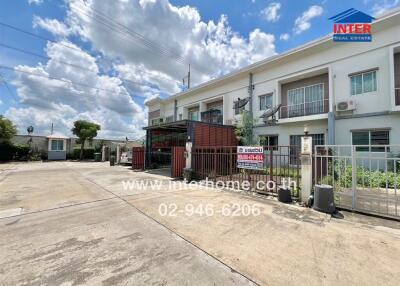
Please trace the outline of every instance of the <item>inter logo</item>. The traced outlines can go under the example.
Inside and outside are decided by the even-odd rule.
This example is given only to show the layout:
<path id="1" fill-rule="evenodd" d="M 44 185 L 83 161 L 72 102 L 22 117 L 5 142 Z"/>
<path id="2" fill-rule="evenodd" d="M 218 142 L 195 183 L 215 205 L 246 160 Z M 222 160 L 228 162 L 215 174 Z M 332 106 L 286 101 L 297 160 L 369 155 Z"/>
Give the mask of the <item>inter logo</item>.
<path id="1" fill-rule="evenodd" d="M 355 9 L 351 8 L 330 18 L 329 19 L 334 21 L 333 32 L 334 30 L 333 41 L 338 42 L 372 42 L 372 34 L 371 23 L 375 18 L 366 14 Z"/>

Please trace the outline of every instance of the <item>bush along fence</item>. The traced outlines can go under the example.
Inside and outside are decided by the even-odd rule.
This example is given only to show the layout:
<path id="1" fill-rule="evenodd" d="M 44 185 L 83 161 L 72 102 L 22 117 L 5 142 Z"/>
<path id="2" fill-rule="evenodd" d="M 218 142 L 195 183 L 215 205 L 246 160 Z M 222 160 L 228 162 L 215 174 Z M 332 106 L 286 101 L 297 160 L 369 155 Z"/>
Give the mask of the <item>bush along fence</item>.
<path id="1" fill-rule="evenodd" d="M 238 189 L 244 181 L 248 181 L 250 185 L 250 189 L 256 192 L 276 195 L 279 187 L 285 185 L 291 189 L 292 196 L 296 198 L 299 196 L 299 192 L 301 177 L 300 166 L 298 158 L 298 151 L 296 146 L 284 146 L 264 147 L 264 157 L 263 168 L 257 169 L 246 169 L 238 168 L 237 163 L 237 146 L 224 146 L 222 147 L 193 147 L 191 151 L 192 156 L 191 167 L 193 174 L 196 179 L 207 179 L 216 182 L 222 182 L 226 185 L 230 183 L 234 188 Z M 263 184 L 256 184 L 259 182 L 263 182 Z M 291 186 L 288 182 L 292 182 Z M 234 186 L 233 182 L 237 183 Z"/>
<path id="2" fill-rule="evenodd" d="M 400 145 L 376 145 L 370 146 L 356 145 L 325 145 L 315 147 L 314 164 L 314 178 L 315 184 L 325 184 L 332 185 L 335 193 L 335 203 L 340 207 L 347 209 L 374 214 L 400 218 L 400 196 L 399 192 L 400 182 Z"/>

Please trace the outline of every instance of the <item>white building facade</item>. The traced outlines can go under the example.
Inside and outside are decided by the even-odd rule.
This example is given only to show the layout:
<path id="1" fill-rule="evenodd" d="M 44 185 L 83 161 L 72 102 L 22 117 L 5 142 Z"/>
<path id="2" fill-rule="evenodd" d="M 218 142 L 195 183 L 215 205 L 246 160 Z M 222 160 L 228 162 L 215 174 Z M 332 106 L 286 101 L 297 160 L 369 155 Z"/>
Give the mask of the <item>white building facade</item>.
<path id="1" fill-rule="evenodd" d="M 234 108 L 234 101 L 250 97 L 250 102 L 244 107 L 251 112 L 255 121 L 253 133 L 254 144 L 275 145 L 299 145 L 306 124 L 315 144 L 361 145 L 390 144 L 400 144 L 400 11 L 396 10 L 378 19 L 372 25 L 373 42 L 352 42 L 340 43 L 332 41 L 332 34 L 277 56 L 272 57 L 198 86 L 164 99 L 156 98 L 146 103 L 149 109 L 149 125 L 163 124 L 181 120 L 196 120 L 219 124 L 233 125 L 240 120 L 240 110 Z M 277 121 L 275 125 L 269 125 L 260 116 L 271 107 L 279 107 L 276 116 Z"/>

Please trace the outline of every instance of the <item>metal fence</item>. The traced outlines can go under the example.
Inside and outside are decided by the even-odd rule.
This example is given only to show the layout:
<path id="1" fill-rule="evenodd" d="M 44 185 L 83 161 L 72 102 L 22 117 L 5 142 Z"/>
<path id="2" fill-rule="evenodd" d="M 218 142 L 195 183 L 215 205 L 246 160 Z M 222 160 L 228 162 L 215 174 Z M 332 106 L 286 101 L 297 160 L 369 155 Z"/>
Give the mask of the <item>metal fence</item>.
<path id="1" fill-rule="evenodd" d="M 272 194 L 276 194 L 279 186 L 284 185 L 291 187 L 293 197 L 299 197 L 300 178 L 299 151 L 297 146 L 276 146 L 264 147 L 264 168 L 261 170 L 248 170 L 237 168 L 237 146 L 222 146 L 220 147 L 194 147 L 192 154 L 192 168 L 197 179 L 208 179 L 214 182 L 223 182 L 226 186 L 237 189 L 240 189 L 244 181 L 249 182 L 251 190 L 256 192 Z M 265 183 L 257 183 L 261 181 Z"/>
<path id="2" fill-rule="evenodd" d="M 399 208 L 400 198 L 398 191 L 400 184 L 400 145 L 321 145 L 315 146 L 313 162 L 314 166 L 314 180 L 315 184 L 328 184 L 333 186 L 335 195 L 335 202 L 338 207 L 362 212 L 399 218 L 400 212 Z"/>

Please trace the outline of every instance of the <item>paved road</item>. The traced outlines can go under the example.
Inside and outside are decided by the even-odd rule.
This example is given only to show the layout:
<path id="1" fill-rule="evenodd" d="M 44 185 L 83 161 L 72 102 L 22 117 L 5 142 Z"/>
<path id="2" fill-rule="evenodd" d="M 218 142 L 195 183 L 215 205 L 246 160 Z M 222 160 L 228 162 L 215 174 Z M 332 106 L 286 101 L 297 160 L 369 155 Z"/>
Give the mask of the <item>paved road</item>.
<path id="1" fill-rule="evenodd" d="M 400 275 L 398 270 L 400 253 L 400 223 L 344 213 L 346 219 L 338 220 L 307 209 L 285 205 L 259 198 L 212 190 L 176 189 L 169 189 L 172 180 L 159 175 L 133 171 L 122 167 L 111 167 L 102 163 L 85 163 L 61 162 L 0 165 L 0 285 L 26 284 L 31 285 L 77 285 L 81 284 L 100 285 L 247 285 L 255 283 L 266 285 L 350 285 L 398 285 Z M 145 182 L 159 180 L 162 187 L 156 190 L 151 188 L 124 190 L 122 181 L 134 179 Z M 261 210 L 258 216 L 243 215 L 244 206 L 248 206 Z M 214 213 L 208 215 L 200 212 L 207 204 Z M 160 214 L 160 205 L 168 207 L 169 215 Z M 221 212 L 227 206 L 231 206 L 231 214 Z M 197 208 L 198 212 L 191 213 L 192 207 Z"/>

